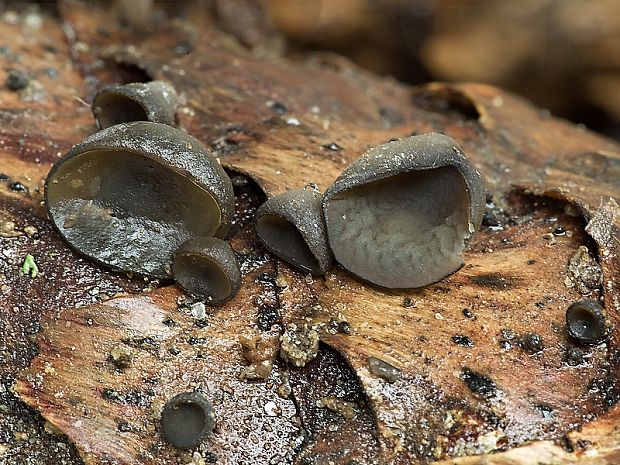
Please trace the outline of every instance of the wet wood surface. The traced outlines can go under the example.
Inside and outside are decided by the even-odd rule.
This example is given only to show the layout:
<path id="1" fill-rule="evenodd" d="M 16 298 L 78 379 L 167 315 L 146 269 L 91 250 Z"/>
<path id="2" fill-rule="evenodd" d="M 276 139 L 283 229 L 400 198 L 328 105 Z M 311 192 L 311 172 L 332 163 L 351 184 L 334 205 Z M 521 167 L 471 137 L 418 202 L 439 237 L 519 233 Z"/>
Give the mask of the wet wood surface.
<path id="1" fill-rule="evenodd" d="M 188 463 L 193 457 L 162 442 L 158 432 L 158 407 L 178 391 L 200 388 L 213 397 L 218 421 L 214 434 L 197 450 L 203 459 L 221 462 L 340 463 L 532 463 L 539 454 L 551 463 L 614 463 L 618 448 L 616 410 L 606 413 L 618 400 L 618 333 L 614 330 L 608 342 L 592 348 L 578 346 L 567 335 L 563 317 L 568 305 L 583 295 L 567 265 L 583 245 L 600 266 L 605 279 L 588 294 L 602 299 L 614 329 L 620 316 L 619 210 L 614 200 L 620 196 L 620 147 L 611 141 L 554 117 L 497 88 L 475 84 L 433 84 L 412 88 L 368 74 L 338 57 L 317 54 L 302 63 L 257 56 L 198 14 L 163 23 L 152 33 L 120 25 L 116 13 L 73 2 L 63 2 L 60 20 L 42 15 L 45 26 L 23 35 L 26 19 L 0 29 L 20 57 L 19 63 L 5 54 L 6 66 L 23 66 L 35 73 L 45 96 L 35 102 L 4 89 L 0 170 L 10 179 L 0 183 L 0 210 L 14 224 L 2 238 L 3 261 L 1 374 L 24 401 L 69 438 L 86 464 Z M 231 244 L 245 264 L 243 289 L 233 301 L 198 322 L 177 288 L 112 274 L 83 260 L 68 249 L 51 228 L 41 204 L 41 184 L 52 161 L 95 128 L 86 104 L 97 86 L 138 76 L 169 80 L 183 96 L 178 125 L 211 147 L 228 170 L 251 177 L 250 187 L 237 189 L 237 216 Z M 268 196 L 312 183 L 324 191 L 345 166 L 369 147 L 393 138 L 433 131 L 444 132 L 457 140 L 483 175 L 491 197 L 488 220 L 465 255 L 466 265 L 453 276 L 423 290 L 391 292 L 363 284 L 338 268 L 324 279 L 311 279 L 272 259 L 260 248 L 252 231 L 253 210 L 263 197 L 254 183 Z M 241 336 L 269 341 L 277 354 L 280 342 L 300 342 L 305 367 L 292 366 L 295 355 L 284 349 L 267 381 L 241 379 L 249 366 Z M 120 345 L 133 353 L 131 366 L 119 370 L 109 359 L 111 350 Z M 18 273 L 26 253 L 34 254 L 42 274 L 35 279 Z M 524 341 L 532 332 L 542 336 L 543 350 L 533 352 Z M 54 79 L 40 71 L 52 59 L 60 71 Z M 584 363 L 568 364 L 568 350 L 580 349 Z M 0 410 L 1 426 L 17 414 Z M 37 357 L 32 338 L 41 320 Z M 29 224 L 38 228 L 36 237 L 23 231 Z M 29 192 L 10 189 L 19 180 Z"/>

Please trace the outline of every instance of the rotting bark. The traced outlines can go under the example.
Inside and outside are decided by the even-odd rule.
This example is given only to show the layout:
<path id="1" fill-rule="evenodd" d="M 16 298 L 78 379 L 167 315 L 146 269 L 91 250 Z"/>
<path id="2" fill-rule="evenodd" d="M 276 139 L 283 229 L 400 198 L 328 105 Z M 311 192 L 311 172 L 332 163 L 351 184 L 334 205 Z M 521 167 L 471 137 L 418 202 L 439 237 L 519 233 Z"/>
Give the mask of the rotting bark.
<path id="1" fill-rule="evenodd" d="M 152 34 L 121 27 L 111 13 L 70 1 L 60 8 L 70 46 L 64 44 L 59 24 L 47 18 L 45 32 L 31 32 L 25 62 L 34 69 L 41 65 L 48 37 L 53 37 L 58 60 L 68 61 L 64 87 L 43 83 L 48 97 L 40 102 L 24 102 L 14 95 L 3 113 L 19 115 L 3 128 L 0 158 L 5 174 L 30 188 L 29 194 L 2 188 L 2 208 L 23 230 L 21 219 L 31 215 L 44 238 L 1 239 L 21 245 L 7 265 L 2 322 L 11 321 L 10 302 L 20 299 L 18 283 L 26 283 L 42 299 L 22 302 L 16 322 L 42 319 L 44 329 L 39 338 L 40 355 L 20 375 L 14 391 L 71 439 L 86 463 L 154 463 L 187 459 L 160 441 L 155 407 L 179 391 L 200 387 L 217 398 L 218 427 L 200 451 L 225 463 L 281 458 L 286 464 L 297 452 L 300 463 L 362 459 L 368 462 L 419 463 L 510 448 L 495 455 L 460 458 L 448 463 L 531 463 L 537 453 L 561 463 L 586 463 L 597 452 L 602 463 L 612 464 L 619 448 L 612 425 L 618 425 L 616 410 L 604 415 L 617 399 L 619 333 L 613 331 L 609 343 L 586 350 L 586 363 L 572 368 L 564 360 L 571 343 L 563 326 L 563 311 L 580 293 L 564 284 L 569 261 L 584 244 L 602 266 L 605 281 L 590 297 L 601 295 L 615 328 L 620 314 L 618 239 L 620 220 L 612 199 L 620 196 L 620 148 L 609 140 L 550 117 L 517 98 L 489 86 L 432 84 L 414 89 L 364 73 L 340 59 L 319 54 L 304 64 L 258 60 L 212 28 L 199 31 L 188 21 L 168 22 Z M 269 195 L 315 182 L 323 191 L 346 165 L 371 145 L 415 133 L 442 131 L 456 139 L 484 176 L 495 205 L 491 210 L 501 227 L 483 227 L 466 256 L 466 267 L 444 281 L 417 292 L 388 292 L 361 283 L 339 270 L 322 280 L 310 280 L 266 256 L 249 228 L 259 194 L 255 191 L 238 192 L 238 227 L 232 232 L 232 247 L 248 259 L 241 295 L 197 325 L 186 307 L 178 307 L 175 287 L 138 295 L 138 283 L 101 270 L 70 253 L 49 226 L 39 202 L 41 182 L 52 161 L 95 126 L 80 99 L 90 98 L 83 82 L 111 82 L 132 66 L 172 83 L 185 97 L 178 124 L 214 149 L 226 168 L 249 176 Z M 238 380 L 245 366 L 239 336 L 278 335 L 283 325 L 312 326 L 331 349 L 320 349 L 317 358 L 290 374 L 292 401 L 275 396 L 288 368 L 278 365 L 266 383 Z M 114 283 L 131 296 L 84 308 L 91 279 Z M 42 280 L 18 275 L 20 255 L 36 248 L 39 257 L 58 249 L 63 261 L 41 261 Z M 106 359 L 118 344 L 130 345 L 134 359 L 129 367 L 119 371 Z M 25 339 L 22 347 L 5 351 L 19 354 L 20 364 L 2 364 L 4 377 L 27 364 L 34 346 Z M 529 355 L 519 343 L 527 332 L 542 335 L 544 350 Z M 335 371 L 321 368 L 335 363 L 342 378 L 342 390 L 326 388 Z M 388 363 L 402 375 L 392 376 L 388 365 L 370 372 L 369 356 Z M 336 413 L 324 405 L 349 405 L 359 415 Z M 27 334 L 9 326 L 4 339 L 17 340 Z M 561 448 L 565 433 L 575 453 Z M 335 396 L 352 404 L 324 403 Z M 370 455 L 355 457 L 351 444 Z M 559 224 L 571 234 L 552 234 Z M 280 446 L 277 451 L 267 449 L 269 440 Z M 178 54 L 181 41 L 191 53 Z M 300 422 L 309 435 L 300 436 Z M 579 434 L 573 430 L 590 422 Z"/>

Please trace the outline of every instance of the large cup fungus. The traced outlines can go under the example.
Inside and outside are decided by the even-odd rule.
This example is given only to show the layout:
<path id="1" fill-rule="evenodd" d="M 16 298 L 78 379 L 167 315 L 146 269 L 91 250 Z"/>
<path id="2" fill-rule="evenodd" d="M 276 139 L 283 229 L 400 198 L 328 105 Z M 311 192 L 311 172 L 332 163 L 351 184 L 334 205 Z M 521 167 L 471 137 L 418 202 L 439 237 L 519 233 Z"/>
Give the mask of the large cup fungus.
<path id="1" fill-rule="evenodd" d="M 391 288 L 415 288 L 431 284 L 458 270 L 463 265 L 463 250 L 480 224 L 485 206 L 485 194 L 480 175 L 467 159 L 454 140 L 444 135 L 433 133 L 390 142 L 373 148 L 349 166 L 325 193 L 323 205 L 329 243 L 336 259 L 342 266 L 363 279 L 381 286 Z"/>
<path id="2" fill-rule="evenodd" d="M 268 250 L 303 271 L 319 275 L 325 274 L 331 268 L 333 257 L 328 246 L 322 211 L 322 196 L 318 192 L 306 190 L 296 190 L 283 193 L 268 200 L 257 210 L 256 230 L 259 237 Z"/>
<path id="3" fill-rule="evenodd" d="M 135 122 L 112 126 L 90 136 L 74 147 L 52 167 L 45 184 L 46 205 L 54 225 L 73 248 L 97 262 L 118 270 L 156 277 L 170 277 L 170 265 L 174 251 L 191 237 L 217 236 L 222 238 L 229 229 L 234 213 L 234 199 L 231 181 L 216 159 L 199 141 L 184 132 L 163 124 L 150 122 Z"/>

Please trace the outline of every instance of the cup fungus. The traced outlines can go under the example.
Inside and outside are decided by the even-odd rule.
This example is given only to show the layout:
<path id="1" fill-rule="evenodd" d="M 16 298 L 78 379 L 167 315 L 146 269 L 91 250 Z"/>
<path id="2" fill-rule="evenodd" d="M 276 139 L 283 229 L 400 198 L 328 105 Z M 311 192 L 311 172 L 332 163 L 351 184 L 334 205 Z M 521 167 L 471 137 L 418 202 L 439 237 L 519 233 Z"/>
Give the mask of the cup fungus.
<path id="1" fill-rule="evenodd" d="M 597 344 L 605 339 L 607 335 L 606 320 L 605 310 L 596 300 L 584 299 L 573 303 L 568 308 L 566 314 L 566 322 L 569 334 L 575 339 L 580 342 L 587 345 L 592 345 Z"/>
<path id="2" fill-rule="evenodd" d="M 175 115 L 177 103 L 177 93 L 171 85 L 162 81 L 153 81 L 145 83 L 132 83 L 121 85 L 114 85 L 101 89 L 95 96 L 92 103 L 92 111 L 99 128 L 103 129 L 117 124 L 135 121 L 150 121 L 173 125 L 175 121 Z"/>
<path id="3" fill-rule="evenodd" d="M 389 288 L 413 288 L 428 285 L 458 270 L 463 263 L 463 250 L 480 224 L 485 207 L 485 194 L 480 175 L 472 166 L 454 140 L 444 135 L 433 133 L 390 142 L 373 148 L 349 166 L 325 193 L 323 205 L 329 243 L 336 259 L 342 266 L 367 281 Z"/>
<path id="4" fill-rule="evenodd" d="M 114 269 L 162 278 L 170 277 L 170 264 L 173 252 L 190 237 L 215 235 L 221 237 L 228 231 L 234 214 L 234 196 L 231 181 L 218 162 L 198 140 L 179 130 L 163 124 L 148 122 L 135 122 L 113 126 L 92 135 L 74 147 L 52 167 L 45 184 L 46 206 L 55 227 L 74 249 L 94 260 Z"/>
<path id="5" fill-rule="evenodd" d="M 206 303 L 214 305 L 221 304 L 233 298 L 239 290 L 241 285 L 241 275 L 237 259 L 234 252 L 228 243 L 220 239 L 209 237 L 198 237 L 190 239 L 179 247 L 174 254 L 172 266 L 173 275 L 178 284 L 188 292 L 200 298 L 205 299 Z"/>
<path id="6" fill-rule="evenodd" d="M 189 449 L 198 446 L 206 435 L 211 433 L 214 427 L 215 421 L 215 414 L 211 403 L 203 394 L 196 392 L 186 392 L 177 395 L 167 402 L 162 412 L 161 419 L 161 432 L 164 438 L 170 443 L 176 447 L 182 449 Z"/>
<path id="7" fill-rule="evenodd" d="M 317 192 L 303 189 L 286 192 L 270 199 L 257 210 L 256 230 L 259 237 L 268 250 L 303 271 L 318 275 L 323 275 L 330 269 L 333 262 L 333 257 L 328 245 L 322 210 L 322 196 Z"/>

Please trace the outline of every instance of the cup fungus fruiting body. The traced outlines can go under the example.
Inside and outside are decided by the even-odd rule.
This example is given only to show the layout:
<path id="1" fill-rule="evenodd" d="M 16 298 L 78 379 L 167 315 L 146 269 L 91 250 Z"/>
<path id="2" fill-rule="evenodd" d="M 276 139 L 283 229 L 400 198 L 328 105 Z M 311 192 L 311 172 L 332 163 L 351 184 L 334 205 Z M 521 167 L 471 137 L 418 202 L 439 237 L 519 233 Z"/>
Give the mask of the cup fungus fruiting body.
<path id="1" fill-rule="evenodd" d="M 573 303 L 568 308 L 566 314 L 566 322 L 568 331 L 571 337 L 580 342 L 587 345 L 593 345 L 601 342 L 607 337 L 606 317 L 605 310 L 596 300 L 588 299 L 584 299 Z"/>
<path id="2" fill-rule="evenodd" d="M 175 114 L 178 100 L 176 92 L 170 84 L 162 81 L 153 81 L 145 83 L 132 83 L 121 85 L 114 85 L 101 89 L 95 96 L 92 103 L 92 111 L 99 128 L 103 129 L 117 124 L 135 121 L 150 121 L 171 125 L 175 124 Z"/>
<path id="3" fill-rule="evenodd" d="M 286 192 L 271 198 L 260 207 L 257 212 L 256 229 L 258 235 L 265 247 L 271 252 L 303 271 L 318 275 L 323 275 L 332 267 L 333 257 L 327 243 L 327 236 L 322 211 L 322 195 L 318 192 L 300 189 Z"/>
<path id="4" fill-rule="evenodd" d="M 480 175 L 470 163 L 454 140 L 444 135 L 433 133 L 390 142 L 373 148 L 349 166 L 325 193 L 323 205 L 329 243 L 337 262 L 360 278 L 387 288 L 415 288 L 431 284 L 458 270 L 463 265 L 463 251 L 481 222 L 485 206 L 485 192 Z"/>
<path id="5" fill-rule="evenodd" d="M 197 297 L 205 300 L 206 304 L 216 305 L 224 303 L 234 297 L 239 291 L 241 284 L 241 275 L 236 255 L 228 243 L 220 239 L 209 237 L 197 237 L 189 240 L 180 246 L 174 254 L 172 266 L 173 275 L 176 281 L 184 290 Z"/>
<path id="6" fill-rule="evenodd" d="M 177 395 L 168 401 L 164 407 L 161 417 L 161 433 L 166 440 L 177 448 L 184 449 L 188 449 L 196 447 L 201 443 L 205 436 L 211 433 L 214 427 L 215 421 L 215 415 L 213 407 L 211 403 L 203 394 L 196 392 L 186 392 Z"/>
<path id="7" fill-rule="evenodd" d="M 170 263 L 174 251 L 192 236 L 224 236 L 230 227 L 234 212 L 234 196 L 231 181 L 218 162 L 198 140 L 179 130 L 163 124 L 148 122 L 135 122 L 113 126 L 92 135 L 74 147 L 52 167 L 45 184 L 46 203 L 50 218 L 60 233 L 74 249 L 97 262 L 118 270 L 161 278 L 170 277 Z"/>

